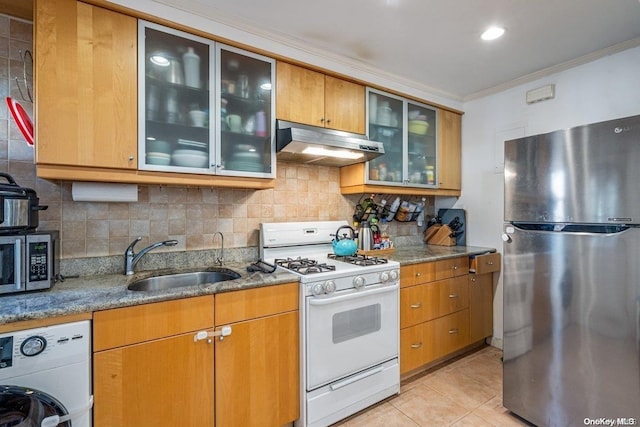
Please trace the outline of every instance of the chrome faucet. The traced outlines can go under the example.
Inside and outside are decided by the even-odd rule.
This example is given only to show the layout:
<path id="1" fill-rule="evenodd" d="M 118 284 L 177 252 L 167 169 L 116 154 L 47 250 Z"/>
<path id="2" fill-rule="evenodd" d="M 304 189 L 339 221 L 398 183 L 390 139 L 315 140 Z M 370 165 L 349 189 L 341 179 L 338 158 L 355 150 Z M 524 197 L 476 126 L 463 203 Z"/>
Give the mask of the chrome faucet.
<path id="1" fill-rule="evenodd" d="M 221 266 L 223 265 L 224 259 L 224 237 L 222 233 L 222 232 L 217 231 L 219 232 L 214 233 L 212 240 L 213 241 L 215 241 L 215 237 L 219 234 L 221 237 L 221 250 L 219 255 L 220 256 L 216 258 L 216 262 Z"/>
<path id="2" fill-rule="evenodd" d="M 164 246 L 174 246 L 179 242 L 176 240 L 168 240 L 154 243 L 146 247 L 141 250 L 136 254 L 134 251 L 134 247 L 143 237 L 137 237 L 127 248 L 125 252 L 125 275 L 133 275 L 135 266 L 142 257 L 150 251 L 159 247 Z"/>

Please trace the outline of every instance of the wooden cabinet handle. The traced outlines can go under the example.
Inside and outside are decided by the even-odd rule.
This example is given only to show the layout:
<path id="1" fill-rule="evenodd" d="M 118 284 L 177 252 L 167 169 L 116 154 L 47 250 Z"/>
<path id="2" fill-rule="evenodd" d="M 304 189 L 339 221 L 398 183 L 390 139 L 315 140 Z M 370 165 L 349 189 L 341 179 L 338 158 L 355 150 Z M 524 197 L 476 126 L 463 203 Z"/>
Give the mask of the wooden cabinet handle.
<path id="1" fill-rule="evenodd" d="M 449 294 L 449 298 L 451 299 L 453 298 L 457 298 L 460 296 L 457 294 Z"/>
<path id="2" fill-rule="evenodd" d="M 418 349 L 422 347 L 423 345 L 423 343 L 422 342 L 415 344 L 411 344 L 411 348 L 414 349 Z"/>
<path id="3" fill-rule="evenodd" d="M 128 158 L 128 160 L 133 161 L 134 160 L 134 156 L 132 155 L 131 154 Z"/>
<path id="4" fill-rule="evenodd" d="M 420 302 L 415 304 L 410 305 L 410 308 L 415 309 L 421 308 L 422 307 L 422 303 Z"/>
<path id="5" fill-rule="evenodd" d="M 453 270 L 457 270 L 458 268 L 458 266 L 453 266 Z"/>
<path id="6" fill-rule="evenodd" d="M 456 334 L 460 331 L 457 328 L 456 329 L 452 329 L 447 332 L 450 334 Z"/>
<path id="7" fill-rule="evenodd" d="M 327 119 L 326 122 L 327 123 L 331 123 L 331 119 Z"/>
<path id="8" fill-rule="evenodd" d="M 325 118 L 323 116 L 321 119 L 320 117 L 320 122 L 323 123 L 325 122 Z"/>
<path id="9" fill-rule="evenodd" d="M 422 274 L 418 272 L 414 275 L 417 277 L 420 277 L 421 275 Z"/>
<path id="10" fill-rule="evenodd" d="M 487 265 L 491 265 L 489 266 L 493 265 L 493 261 L 489 261 L 488 260 Z"/>
<path id="11" fill-rule="evenodd" d="M 472 277 L 471 280 L 472 282 L 476 282 L 476 278 L 474 277 Z"/>

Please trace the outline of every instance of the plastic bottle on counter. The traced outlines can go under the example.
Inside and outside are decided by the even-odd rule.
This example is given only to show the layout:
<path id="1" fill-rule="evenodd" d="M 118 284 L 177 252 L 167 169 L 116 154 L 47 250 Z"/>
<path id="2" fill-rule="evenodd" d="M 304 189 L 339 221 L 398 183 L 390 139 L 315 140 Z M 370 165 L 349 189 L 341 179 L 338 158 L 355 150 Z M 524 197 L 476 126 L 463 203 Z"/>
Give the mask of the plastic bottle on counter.
<path id="1" fill-rule="evenodd" d="M 200 88 L 200 57 L 194 51 L 193 47 L 188 47 L 188 51 L 183 54 L 183 63 L 185 71 L 185 85 L 191 87 Z"/>

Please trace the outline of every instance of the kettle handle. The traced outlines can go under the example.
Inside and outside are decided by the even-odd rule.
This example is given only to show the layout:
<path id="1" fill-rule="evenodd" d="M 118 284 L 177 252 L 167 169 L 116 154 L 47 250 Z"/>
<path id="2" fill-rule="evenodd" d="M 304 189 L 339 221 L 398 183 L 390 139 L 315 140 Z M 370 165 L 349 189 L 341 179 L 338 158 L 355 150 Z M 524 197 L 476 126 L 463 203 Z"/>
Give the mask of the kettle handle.
<path id="1" fill-rule="evenodd" d="M 354 237 L 355 232 L 354 228 L 348 225 L 343 225 L 337 229 L 335 234 L 336 240 L 337 241 L 341 240 L 340 239 L 339 232 L 341 229 L 349 229 L 351 233 L 351 239 L 355 238 Z"/>

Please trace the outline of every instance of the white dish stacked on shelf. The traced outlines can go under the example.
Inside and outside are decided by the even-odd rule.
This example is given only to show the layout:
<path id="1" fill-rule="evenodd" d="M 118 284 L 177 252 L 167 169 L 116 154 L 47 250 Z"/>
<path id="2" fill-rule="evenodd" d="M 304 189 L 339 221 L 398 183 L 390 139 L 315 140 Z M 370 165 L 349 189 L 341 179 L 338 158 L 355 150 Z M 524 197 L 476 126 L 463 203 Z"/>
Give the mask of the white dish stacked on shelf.
<path id="1" fill-rule="evenodd" d="M 174 150 L 171 159 L 172 163 L 177 166 L 199 168 L 206 168 L 208 165 L 209 155 L 207 149 L 207 143 L 204 142 L 179 139 L 178 144 L 181 148 Z"/>

